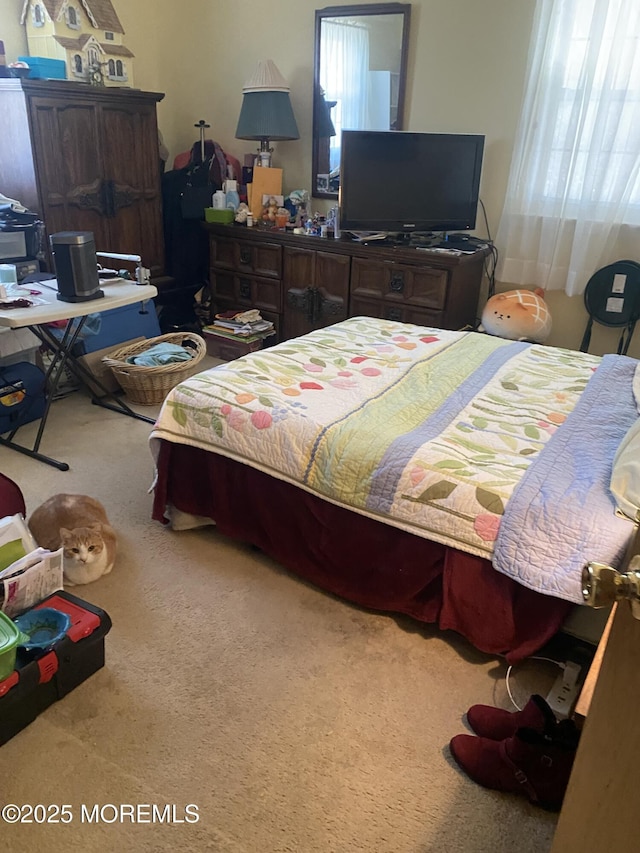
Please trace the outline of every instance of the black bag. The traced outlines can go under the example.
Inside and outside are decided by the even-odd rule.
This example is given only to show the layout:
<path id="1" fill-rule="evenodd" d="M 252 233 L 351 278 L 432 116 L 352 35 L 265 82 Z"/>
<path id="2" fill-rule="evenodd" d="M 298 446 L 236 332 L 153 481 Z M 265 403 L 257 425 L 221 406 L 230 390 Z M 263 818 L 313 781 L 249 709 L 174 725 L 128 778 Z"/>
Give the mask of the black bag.
<path id="1" fill-rule="evenodd" d="M 193 145 L 191 152 L 191 160 L 185 170 L 187 180 L 181 198 L 181 207 L 182 217 L 186 219 L 204 219 L 204 208 L 211 207 L 213 193 L 222 188 L 222 183 L 226 177 L 226 159 L 222 150 L 218 144 L 211 140 L 201 140 Z"/>
<path id="2" fill-rule="evenodd" d="M 13 365 L 0 366 L 0 434 L 9 433 L 26 423 L 41 418 L 44 412 L 46 402 L 45 393 L 45 377 L 43 371 L 36 366 L 28 362 L 20 362 Z"/>
<path id="3" fill-rule="evenodd" d="M 212 197 L 215 190 L 220 188 L 212 184 L 207 184 L 203 186 L 196 186 L 188 185 L 184 188 L 181 199 L 181 211 L 183 219 L 191 219 L 204 220 L 204 209 L 212 206 Z"/>

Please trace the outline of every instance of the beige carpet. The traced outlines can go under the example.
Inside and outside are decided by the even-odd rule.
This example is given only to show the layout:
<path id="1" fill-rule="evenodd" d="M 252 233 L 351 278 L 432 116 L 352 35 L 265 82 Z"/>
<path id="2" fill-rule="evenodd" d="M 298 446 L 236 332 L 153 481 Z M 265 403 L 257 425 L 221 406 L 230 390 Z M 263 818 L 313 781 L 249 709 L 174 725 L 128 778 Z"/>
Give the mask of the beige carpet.
<path id="1" fill-rule="evenodd" d="M 150 520 L 152 463 L 147 444 L 150 425 L 93 406 L 81 393 L 54 403 L 41 451 L 71 463 L 71 471 L 61 472 L 2 447 L 0 469 L 21 484 L 30 512 L 49 495 L 61 491 L 89 493 L 103 502 L 120 537 L 120 558 L 113 572 L 96 583 L 71 590 L 109 612 L 114 624 L 106 639 L 107 664 L 0 749 L 0 800 L 4 803 L 70 804 L 74 821 L 69 825 L 2 825 L 2 849 L 14 851 L 220 851 L 224 853 L 310 853 L 462 851 L 466 853 L 540 853 L 550 848 L 556 817 L 514 797 L 484 790 L 467 779 L 452 761 L 446 745 L 454 734 L 465 731 L 464 711 L 476 701 L 510 707 L 504 685 L 505 665 L 474 650 L 462 639 L 411 622 L 361 610 L 309 586 L 248 547 L 222 538 L 214 529 L 175 533 Z M 176 804 L 176 818 L 183 818 L 185 804 L 196 804 L 200 821 L 194 824 L 82 823 L 81 805 Z M 514 671 L 514 689 L 521 701 L 537 690 L 546 693 L 557 673 L 550 665 L 532 661 Z M 111 822 L 115 812 L 107 807 L 102 814 Z M 33 435 L 32 424 L 19 437 Z"/>

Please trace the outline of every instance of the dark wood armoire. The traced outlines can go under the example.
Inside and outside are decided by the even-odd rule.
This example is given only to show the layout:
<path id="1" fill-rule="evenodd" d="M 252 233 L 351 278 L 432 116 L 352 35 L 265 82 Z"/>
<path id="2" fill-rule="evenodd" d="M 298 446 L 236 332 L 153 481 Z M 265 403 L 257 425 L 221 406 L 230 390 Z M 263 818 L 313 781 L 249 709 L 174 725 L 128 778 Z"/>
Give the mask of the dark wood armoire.
<path id="1" fill-rule="evenodd" d="M 145 266 L 150 269 L 153 283 L 161 284 L 164 271 L 164 251 L 160 164 L 156 107 L 164 94 L 125 88 L 96 87 L 87 84 L 63 80 L 0 79 L 0 192 L 19 201 L 42 218 L 48 235 L 61 231 L 90 231 L 95 234 L 96 250 L 141 255 Z"/>

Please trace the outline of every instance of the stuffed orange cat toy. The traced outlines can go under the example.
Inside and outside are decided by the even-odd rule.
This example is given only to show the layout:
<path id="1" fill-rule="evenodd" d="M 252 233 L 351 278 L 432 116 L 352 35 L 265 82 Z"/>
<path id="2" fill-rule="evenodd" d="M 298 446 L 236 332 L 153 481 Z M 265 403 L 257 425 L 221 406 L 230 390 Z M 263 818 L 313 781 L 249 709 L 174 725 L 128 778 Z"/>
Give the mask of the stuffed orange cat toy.
<path id="1" fill-rule="evenodd" d="M 521 289 L 497 294 L 488 300 L 482 314 L 480 330 L 492 335 L 498 336 L 511 340 L 520 340 L 541 343 L 547 339 L 551 331 L 551 316 L 544 298 L 544 292 L 540 287 L 533 291 Z"/>

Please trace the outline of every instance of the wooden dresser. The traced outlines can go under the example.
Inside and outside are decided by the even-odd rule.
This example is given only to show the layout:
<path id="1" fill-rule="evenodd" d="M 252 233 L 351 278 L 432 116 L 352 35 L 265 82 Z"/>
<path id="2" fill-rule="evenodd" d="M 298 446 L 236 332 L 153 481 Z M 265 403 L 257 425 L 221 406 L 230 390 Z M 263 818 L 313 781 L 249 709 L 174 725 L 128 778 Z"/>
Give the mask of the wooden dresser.
<path id="1" fill-rule="evenodd" d="M 0 109 L 3 117 L 0 138 L 0 192 L 19 201 L 42 218 L 48 235 L 65 230 L 94 232 L 97 250 L 141 255 L 145 266 L 151 269 L 152 280 L 161 278 L 164 271 L 164 248 L 159 154 L 156 105 L 165 95 L 135 89 L 96 87 L 84 83 L 62 80 L 1 79 L 0 84 Z"/>
<path id="2" fill-rule="evenodd" d="M 210 242 L 210 278 L 213 313 L 231 309 L 256 308 L 276 326 L 277 340 L 285 340 L 354 316 L 363 315 L 449 329 L 475 325 L 486 250 L 465 255 L 455 256 L 414 248 L 371 244 L 365 245 L 347 239 L 333 240 L 253 227 L 206 224 Z"/>

